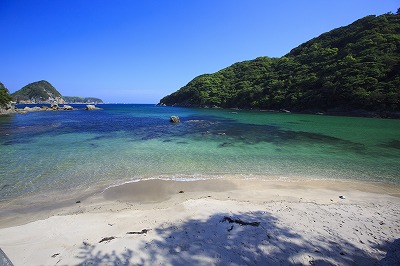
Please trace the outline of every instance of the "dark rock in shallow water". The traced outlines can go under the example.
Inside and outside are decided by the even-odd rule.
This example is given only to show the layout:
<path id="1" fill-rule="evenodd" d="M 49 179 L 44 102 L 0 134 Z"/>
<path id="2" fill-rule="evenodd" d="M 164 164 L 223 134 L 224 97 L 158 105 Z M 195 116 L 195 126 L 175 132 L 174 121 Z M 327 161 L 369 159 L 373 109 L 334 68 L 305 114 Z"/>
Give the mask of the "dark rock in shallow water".
<path id="1" fill-rule="evenodd" d="M 180 122 L 180 118 L 177 116 L 171 116 L 170 118 L 170 122 L 173 123 L 179 123 Z"/>
<path id="2" fill-rule="evenodd" d="M 217 147 L 222 147 L 220 148 L 225 147 L 233 146 L 233 143 L 229 142 L 225 142 L 221 144 Z"/>

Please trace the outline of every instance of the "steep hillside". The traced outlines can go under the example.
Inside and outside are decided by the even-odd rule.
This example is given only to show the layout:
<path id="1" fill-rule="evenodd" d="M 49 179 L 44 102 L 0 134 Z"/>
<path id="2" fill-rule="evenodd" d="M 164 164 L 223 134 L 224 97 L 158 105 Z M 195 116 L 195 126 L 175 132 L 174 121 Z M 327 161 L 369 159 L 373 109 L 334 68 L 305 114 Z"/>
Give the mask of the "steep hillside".
<path id="1" fill-rule="evenodd" d="M 51 103 L 55 101 L 59 103 L 64 103 L 61 95 L 49 82 L 42 80 L 43 81 L 34 82 L 29 84 L 25 86 L 21 89 L 11 94 L 18 103 Z"/>
<path id="2" fill-rule="evenodd" d="M 288 109 L 294 111 L 321 111 L 338 110 L 342 111 L 365 110 L 379 113 L 400 112 L 400 14 L 386 14 L 379 16 L 367 16 L 347 26 L 339 28 L 323 34 L 295 48 L 286 55 L 280 58 L 259 57 L 253 60 L 236 63 L 213 74 L 207 74 L 196 77 L 185 86 L 168 96 L 162 98 L 159 104 L 191 106 L 210 106 L 267 109 Z"/>

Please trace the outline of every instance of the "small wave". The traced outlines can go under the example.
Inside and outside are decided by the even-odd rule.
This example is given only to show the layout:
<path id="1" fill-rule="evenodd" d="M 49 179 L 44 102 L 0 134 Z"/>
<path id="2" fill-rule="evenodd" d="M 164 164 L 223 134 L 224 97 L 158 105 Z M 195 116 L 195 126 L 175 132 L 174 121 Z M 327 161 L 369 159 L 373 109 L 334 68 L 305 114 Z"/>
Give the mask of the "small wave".
<path id="1" fill-rule="evenodd" d="M 208 175 L 206 176 L 201 174 L 189 175 L 178 175 L 174 174 L 176 175 L 161 175 L 149 177 L 135 177 L 135 179 L 134 179 L 120 183 L 114 184 L 107 187 L 103 190 L 103 192 L 111 188 L 116 187 L 127 184 L 136 183 L 142 181 L 154 180 L 173 181 L 187 182 L 196 181 L 206 180 L 217 179 L 221 179 L 224 177 L 220 176 L 212 176 Z"/>

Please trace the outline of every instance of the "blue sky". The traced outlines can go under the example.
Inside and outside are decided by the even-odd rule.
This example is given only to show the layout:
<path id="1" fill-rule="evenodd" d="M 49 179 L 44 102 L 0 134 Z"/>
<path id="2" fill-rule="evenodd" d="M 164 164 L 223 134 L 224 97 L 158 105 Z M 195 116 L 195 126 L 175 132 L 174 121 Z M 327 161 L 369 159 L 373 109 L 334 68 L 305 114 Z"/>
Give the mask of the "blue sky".
<path id="1" fill-rule="evenodd" d="M 164 96 L 174 92 L 200 74 L 215 72 L 236 62 L 253 59 L 259 56 L 281 57 L 300 44 L 329 30 L 346 25 L 367 15 L 378 15 L 389 12 L 395 13 L 400 6 L 396 0 L 301 0 L 274 1 L 260 0 L 157 0 L 107 0 L 44 0 L 26 1 L 0 0 L 0 80 L 12 93 L 33 81 L 48 80 L 62 95 L 101 97 L 105 102 L 134 103 L 156 103 Z"/>

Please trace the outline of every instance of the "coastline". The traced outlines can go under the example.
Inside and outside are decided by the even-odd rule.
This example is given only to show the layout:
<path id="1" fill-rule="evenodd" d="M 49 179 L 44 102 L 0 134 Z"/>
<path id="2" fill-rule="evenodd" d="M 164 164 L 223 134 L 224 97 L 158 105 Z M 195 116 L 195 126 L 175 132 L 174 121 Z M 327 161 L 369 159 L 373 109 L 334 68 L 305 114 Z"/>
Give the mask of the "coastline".
<path id="1" fill-rule="evenodd" d="M 0 247 L 16 265 L 56 265 L 83 265 L 90 263 L 116 263 L 153 265 L 154 264 L 175 265 L 191 264 L 204 265 L 215 264 L 226 265 L 266 263 L 275 264 L 317 264 L 329 263 L 345 265 L 354 263 L 369 265 L 380 262 L 390 264 L 399 260 L 400 240 L 400 185 L 346 180 L 301 180 L 293 181 L 238 179 L 225 178 L 185 182 L 181 181 L 148 180 L 113 186 L 104 191 L 87 197 L 76 203 L 65 204 L 56 209 L 17 215 L 13 219 L 0 221 Z"/>
<path id="2" fill-rule="evenodd" d="M 206 105 L 182 104 L 167 105 L 161 102 L 155 105 L 157 106 L 164 107 L 176 107 L 189 108 L 212 109 L 222 109 L 231 110 L 250 111 L 254 111 L 274 113 L 281 113 L 304 114 L 316 115 L 335 116 L 352 117 L 369 118 L 392 119 L 400 119 L 400 112 L 388 111 L 371 111 L 360 109 L 351 110 L 340 108 L 325 110 L 316 109 L 316 110 L 311 109 L 309 110 L 298 110 L 276 109 L 265 109 L 253 108 L 249 107 L 247 108 L 241 107 L 241 108 L 230 106 L 224 107 L 213 105 L 214 106 Z"/>
<path id="3" fill-rule="evenodd" d="M 54 111 L 54 112 L 61 111 L 66 111 L 89 110 L 102 110 L 102 108 L 95 107 L 104 103 L 65 103 L 60 105 L 56 104 L 52 104 L 47 102 L 41 103 L 27 103 L 17 104 L 25 108 L 17 108 L 15 104 L 11 104 L 5 107 L 0 107 L 0 115 L 5 115 L 3 116 L 10 115 L 21 114 L 25 114 L 33 112 Z M 76 105 L 85 105 L 85 108 L 77 108 Z M 74 108 L 71 104 L 75 106 Z"/>

